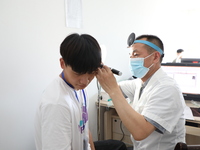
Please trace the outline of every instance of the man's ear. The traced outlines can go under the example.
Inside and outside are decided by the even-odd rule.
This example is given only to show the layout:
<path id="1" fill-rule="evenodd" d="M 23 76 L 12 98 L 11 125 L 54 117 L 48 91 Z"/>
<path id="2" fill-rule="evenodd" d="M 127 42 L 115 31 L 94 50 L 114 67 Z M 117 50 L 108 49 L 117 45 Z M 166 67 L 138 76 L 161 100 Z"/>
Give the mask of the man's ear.
<path id="1" fill-rule="evenodd" d="M 60 65 L 63 70 L 65 66 L 65 63 L 63 59 L 64 58 L 60 58 Z"/>
<path id="2" fill-rule="evenodd" d="M 155 54 L 154 61 L 157 62 L 155 63 L 160 62 L 160 60 L 161 54 L 159 52 L 155 52 Z"/>

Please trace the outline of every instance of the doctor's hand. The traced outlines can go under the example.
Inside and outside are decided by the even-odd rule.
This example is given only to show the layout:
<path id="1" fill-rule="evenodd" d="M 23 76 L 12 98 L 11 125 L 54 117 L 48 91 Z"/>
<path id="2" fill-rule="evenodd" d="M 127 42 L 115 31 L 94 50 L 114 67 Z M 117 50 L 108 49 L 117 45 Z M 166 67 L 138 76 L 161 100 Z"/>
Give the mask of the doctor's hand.
<path id="1" fill-rule="evenodd" d="M 102 68 L 98 68 L 97 72 L 96 77 L 103 89 L 110 95 L 114 94 L 116 90 L 117 92 L 119 89 L 119 87 L 115 77 L 114 76 L 111 70 L 108 66 L 104 65 Z"/>

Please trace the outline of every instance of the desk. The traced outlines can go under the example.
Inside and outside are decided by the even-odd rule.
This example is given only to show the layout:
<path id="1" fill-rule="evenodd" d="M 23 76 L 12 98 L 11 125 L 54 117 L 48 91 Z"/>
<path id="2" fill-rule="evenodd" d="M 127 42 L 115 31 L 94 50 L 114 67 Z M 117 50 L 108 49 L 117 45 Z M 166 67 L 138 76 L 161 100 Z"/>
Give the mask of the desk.
<path id="1" fill-rule="evenodd" d="M 194 116 L 194 120 L 186 120 L 186 143 L 191 145 L 194 144 L 200 144 L 200 117 Z M 195 105 L 190 102 L 192 101 L 187 100 L 185 101 L 187 106 L 191 108 L 197 108 L 197 106 L 195 106 Z M 191 127 L 190 123 L 191 124 L 193 125 Z M 187 125 L 188 123 L 189 125 Z"/>
<path id="2" fill-rule="evenodd" d="M 108 108 L 107 103 L 108 102 L 100 100 L 99 110 L 101 110 L 97 113 L 100 114 L 100 120 L 98 120 L 99 128 L 99 140 L 105 140 L 109 139 L 120 140 L 124 142 L 127 146 L 132 146 L 133 144 L 131 140 L 129 131 L 126 128 L 122 123 L 114 107 L 114 106 L 109 107 Z M 97 104 L 98 106 L 98 103 Z"/>
<path id="3" fill-rule="evenodd" d="M 130 134 L 128 130 L 126 128 L 121 122 L 120 118 L 119 118 L 114 106 L 109 107 L 107 106 L 107 102 L 101 99 L 99 107 L 101 114 L 100 124 L 101 124 L 100 132 L 101 136 L 101 140 L 111 139 L 122 140 L 125 144 L 130 145 L 132 145 L 132 141 L 130 139 Z M 186 123 L 195 123 L 196 125 L 196 127 L 188 125 L 184 126 L 186 127 L 186 143 L 190 145 L 195 144 L 200 144 L 200 117 L 194 117 L 194 120 L 186 120 Z M 190 107 L 195 107 L 189 102 L 191 101 L 186 101 L 186 104 Z"/>

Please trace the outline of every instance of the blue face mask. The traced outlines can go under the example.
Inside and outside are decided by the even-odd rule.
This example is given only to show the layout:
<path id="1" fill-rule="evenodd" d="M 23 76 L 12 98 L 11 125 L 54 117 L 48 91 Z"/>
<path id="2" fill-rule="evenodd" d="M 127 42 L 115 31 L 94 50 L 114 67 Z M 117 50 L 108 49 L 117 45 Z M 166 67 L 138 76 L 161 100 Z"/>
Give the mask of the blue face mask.
<path id="1" fill-rule="evenodd" d="M 130 64 L 132 75 L 138 78 L 142 78 L 147 74 L 149 70 L 153 65 L 153 64 L 148 68 L 144 67 L 144 59 L 145 59 L 151 56 L 153 53 L 144 58 L 131 58 L 130 60 Z"/>

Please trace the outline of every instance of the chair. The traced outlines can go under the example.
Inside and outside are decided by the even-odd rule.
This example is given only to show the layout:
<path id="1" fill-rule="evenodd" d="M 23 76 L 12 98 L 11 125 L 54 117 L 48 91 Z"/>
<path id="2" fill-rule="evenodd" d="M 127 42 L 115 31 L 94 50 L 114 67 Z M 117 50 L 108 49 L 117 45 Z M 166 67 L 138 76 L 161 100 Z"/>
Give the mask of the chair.
<path id="1" fill-rule="evenodd" d="M 200 145 L 188 145 L 185 143 L 180 142 L 178 143 L 177 143 L 174 150 L 200 150 Z"/>

